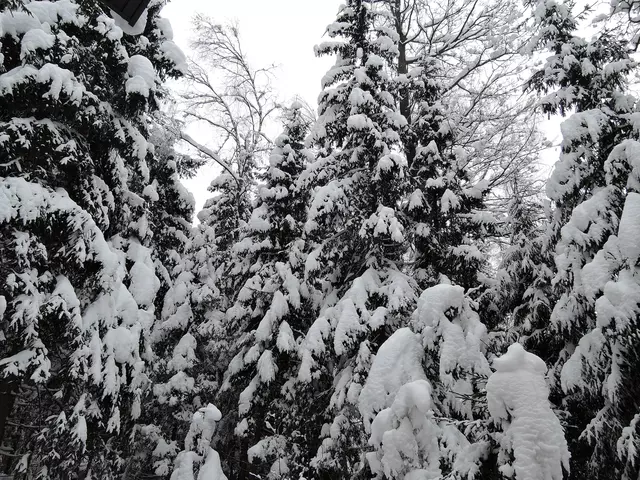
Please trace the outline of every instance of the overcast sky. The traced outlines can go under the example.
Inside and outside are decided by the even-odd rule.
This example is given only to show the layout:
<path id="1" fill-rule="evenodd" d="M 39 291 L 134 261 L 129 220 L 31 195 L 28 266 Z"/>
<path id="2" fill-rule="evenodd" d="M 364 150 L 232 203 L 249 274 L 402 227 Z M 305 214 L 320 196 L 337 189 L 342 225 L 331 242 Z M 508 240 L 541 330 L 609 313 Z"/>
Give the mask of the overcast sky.
<path id="1" fill-rule="evenodd" d="M 239 24 L 243 45 L 252 65 L 258 67 L 274 64 L 279 65 L 275 86 L 281 100 L 287 100 L 299 95 L 315 107 L 320 88 L 320 80 L 334 61 L 330 58 L 316 58 L 312 48 L 322 40 L 326 26 L 334 20 L 339 6 L 344 0 L 321 0 L 317 1 L 301 0 L 173 0 L 162 10 L 162 16 L 170 19 L 174 32 L 174 41 L 189 55 L 188 41 L 191 35 L 190 19 L 197 13 L 204 13 L 219 21 L 236 20 Z M 210 194 L 206 189 L 218 170 L 212 166 L 200 171 L 196 179 L 185 181 L 186 186 L 195 194 L 198 211 Z M 202 132 L 191 132 L 199 141 L 206 142 Z"/>

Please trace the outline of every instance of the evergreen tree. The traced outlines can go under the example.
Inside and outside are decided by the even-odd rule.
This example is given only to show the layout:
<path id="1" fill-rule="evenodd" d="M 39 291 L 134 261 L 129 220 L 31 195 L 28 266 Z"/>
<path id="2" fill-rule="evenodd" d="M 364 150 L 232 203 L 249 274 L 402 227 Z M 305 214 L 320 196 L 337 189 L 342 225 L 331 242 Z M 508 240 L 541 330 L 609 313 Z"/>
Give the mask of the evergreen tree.
<path id="1" fill-rule="evenodd" d="M 375 451 L 367 454 L 368 463 L 375 478 L 465 478 L 488 474 L 491 470 L 492 450 L 495 444 L 490 432 L 483 400 L 485 384 L 490 373 L 484 345 L 487 339 L 487 331 L 461 286 L 441 284 L 423 291 L 409 327 L 397 330 L 379 349 L 359 399 L 359 407 Z"/>
<path id="2" fill-rule="evenodd" d="M 216 429 L 216 424 L 221 418 L 221 412 L 213 405 L 209 404 L 200 409 L 194 414 L 189 430 L 184 442 L 185 449 L 178 454 L 170 480 L 228 480 L 223 472 L 219 456 L 217 452 L 211 448 L 211 441 Z M 193 466 L 196 462 L 200 464 L 196 476 L 194 476 Z"/>
<path id="3" fill-rule="evenodd" d="M 499 450 L 497 461 L 499 465 L 499 470 L 503 477 L 521 480 L 536 479 L 563 480 L 568 472 L 570 455 L 561 425 L 548 400 L 549 389 L 544 376 L 547 371 L 547 366 L 540 358 L 526 351 L 518 342 L 510 346 L 505 354 L 495 359 L 493 363 L 496 370 L 490 377 L 486 385 L 488 409 L 493 421 L 497 423 L 503 432 L 498 436 Z"/>
<path id="4" fill-rule="evenodd" d="M 617 233 L 610 236 L 595 258 L 582 269 L 587 294 L 592 295 L 596 292 L 601 292 L 595 302 L 596 322 L 594 328 L 582 336 L 575 350 L 563 367 L 561 374 L 562 389 L 571 394 L 572 406 L 577 409 L 582 405 L 590 406 L 585 416 L 588 423 L 581 432 L 580 440 L 592 446 L 591 457 L 581 468 L 599 478 L 612 471 L 617 478 L 631 479 L 638 476 L 639 471 L 637 450 L 639 430 L 640 404 L 638 400 L 639 362 L 638 353 L 640 345 L 637 332 L 640 307 L 640 281 L 638 275 L 638 247 L 640 195 L 636 191 L 627 194 Z M 637 189 L 640 171 L 635 170 L 633 182 Z M 640 145 L 634 141 L 636 150 Z"/>
<path id="5" fill-rule="evenodd" d="M 231 475 L 244 479 L 246 470 L 276 478 L 289 477 L 293 478 L 308 468 L 308 444 L 315 440 L 306 427 L 310 420 L 305 399 L 292 389 L 296 374 L 297 354 L 301 332 L 309 328 L 309 298 L 301 281 L 304 264 L 304 242 L 302 236 L 309 191 L 297 189 L 296 181 L 312 157 L 303 144 L 311 123 L 304 115 L 301 103 L 295 102 L 284 114 L 284 131 L 276 140 L 267 169 L 262 176 L 256 204 L 239 240 L 231 248 L 231 271 L 239 290 L 230 300 L 234 304 L 227 310 L 225 322 L 233 357 L 225 373 L 218 402 L 226 412 L 218 437 Z"/>
<path id="6" fill-rule="evenodd" d="M 504 329 L 509 343 L 517 341 L 525 346 L 532 346 L 532 352 L 546 358 L 546 353 L 535 349 L 544 349 L 546 344 L 537 337 L 544 334 L 554 301 L 551 283 L 555 269 L 552 252 L 548 244 L 546 210 L 535 198 L 528 198 L 514 185 L 508 216 L 505 220 L 503 230 L 509 235 L 507 247 L 501 252 L 501 263 L 496 273 L 496 277 L 483 300 L 487 303 L 491 303 L 493 310 L 492 314 L 502 323 L 498 328 Z"/>
<path id="7" fill-rule="evenodd" d="M 15 471 L 16 478 L 68 479 L 73 478 L 119 478 L 131 453 L 131 436 L 142 411 L 142 400 L 149 386 L 150 332 L 163 292 L 168 288 L 172 250 L 178 254 L 193 206 L 177 181 L 177 162 L 155 152 L 150 140 L 149 117 L 164 94 L 161 83 L 165 77 L 180 75 L 185 59 L 172 41 L 169 23 L 157 16 L 163 2 L 152 2 L 142 20 L 133 28 L 106 15 L 99 3 L 62 0 L 23 2 L 0 13 L 0 179 L 2 193 L 0 295 L 2 302 L 0 359 L 1 395 L 0 445 L 12 455 L 3 458 L 3 469 Z"/>
<path id="8" fill-rule="evenodd" d="M 446 108 L 441 101 L 442 89 L 438 82 L 438 70 L 433 59 L 424 59 L 422 65 L 410 72 L 411 82 L 405 85 L 411 93 L 410 100 L 413 105 L 413 113 L 410 126 L 403 134 L 405 150 L 413 152 L 413 160 L 408 173 L 410 192 L 406 206 L 407 213 L 412 221 L 413 245 L 415 256 L 414 274 L 424 288 L 441 282 L 442 277 L 467 289 L 479 286 L 478 274 L 486 262 L 486 253 L 481 251 L 483 238 L 492 230 L 492 217 L 484 209 L 484 197 L 489 189 L 486 182 L 474 180 L 466 167 L 466 155 L 462 149 L 453 149 L 456 127 L 447 120 Z"/>
<path id="9" fill-rule="evenodd" d="M 323 90 L 319 99 L 319 118 L 310 137 L 319 150 L 318 159 L 302 174 L 300 184 L 305 188 L 314 187 L 305 228 L 309 252 L 305 266 L 305 277 L 319 314 L 307 332 L 300 348 L 301 361 L 298 378 L 301 385 L 319 383 L 321 391 L 328 392 L 315 400 L 318 407 L 324 410 L 328 422 L 317 428 L 323 439 L 311 464 L 322 478 L 352 478 L 363 469 L 363 455 L 367 440 L 357 405 L 357 399 L 369 369 L 373 354 L 393 330 L 404 323 L 415 302 L 417 285 L 400 270 L 406 249 L 406 219 L 399 213 L 406 190 L 406 160 L 402 153 L 400 133 L 407 120 L 399 114 L 393 78 L 389 75 L 393 57 L 397 54 L 397 34 L 385 28 L 378 28 L 369 1 L 353 0 L 339 10 L 337 20 L 326 29 L 332 40 L 317 47 L 317 54 L 337 54 L 336 62 L 323 79 Z"/>
<path id="10" fill-rule="evenodd" d="M 547 194 L 555 206 L 548 235 L 548 245 L 554 249 L 556 270 L 552 282 L 556 302 L 539 341 L 547 343 L 535 351 L 545 352 L 545 361 L 552 366 L 552 399 L 560 404 L 569 416 L 567 433 L 571 452 L 571 478 L 601 478 L 611 475 L 621 478 L 633 470 L 628 468 L 634 455 L 617 448 L 633 435 L 633 416 L 638 410 L 638 402 L 630 400 L 633 390 L 617 389 L 618 365 L 624 365 L 631 372 L 636 361 L 631 349 L 615 350 L 618 335 L 626 329 L 611 320 L 616 317 L 611 311 L 601 319 L 597 303 L 606 304 L 608 282 L 630 285 L 627 274 L 620 273 L 627 261 L 615 246 L 621 218 L 629 194 L 638 190 L 634 172 L 635 156 L 631 144 L 638 139 L 631 121 L 638 100 L 626 93 L 626 78 L 635 66 L 626 49 L 628 40 L 604 28 L 590 42 L 576 36 L 577 21 L 571 14 L 571 4 L 540 2 L 535 9 L 539 31 L 538 44 L 552 51 L 544 69 L 536 73 L 529 82 L 532 87 L 547 94 L 542 100 L 544 110 L 550 113 L 576 111 L 562 125 L 562 152 L 547 186 Z M 602 331 L 610 333 L 598 346 L 592 344 Z M 637 384 L 627 376 L 628 385 Z M 595 365 L 603 366 L 603 370 L 594 370 Z"/>

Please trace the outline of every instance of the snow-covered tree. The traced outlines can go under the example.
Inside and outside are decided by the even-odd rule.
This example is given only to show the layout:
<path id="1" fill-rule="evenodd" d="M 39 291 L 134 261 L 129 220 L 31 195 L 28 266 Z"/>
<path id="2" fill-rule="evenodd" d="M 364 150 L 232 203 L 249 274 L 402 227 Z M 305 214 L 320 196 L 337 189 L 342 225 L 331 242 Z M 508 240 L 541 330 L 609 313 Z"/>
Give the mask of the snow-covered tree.
<path id="1" fill-rule="evenodd" d="M 195 231 L 180 261 L 171 272 L 173 280 L 165 295 L 160 317 L 151 333 L 151 341 L 154 355 L 152 376 L 153 388 L 146 398 L 146 407 L 138 434 L 139 444 L 129 474 L 155 475 L 159 478 L 167 478 L 176 470 L 184 469 L 176 456 L 180 450 L 191 451 L 193 445 L 185 443 L 194 412 L 204 409 L 208 400 L 213 398 L 219 385 L 217 374 L 220 357 L 219 341 L 223 338 L 220 305 L 221 300 L 216 284 L 215 270 L 212 265 L 211 249 L 215 250 L 214 235 L 206 228 L 200 228 Z M 201 451 L 199 456 L 188 455 L 191 467 L 196 468 L 206 460 Z"/>
<path id="2" fill-rule="evenodd" d="M 555 269 L 546 231 L 548 224 L 546 220 L 547 210 L 538 199 L 520 191 L 517 182 L 510 190 L 511 201 L 503 227 L 507 244 L 500 254 L 501 260 L 494 279 L 490 280 L 490 288 L 482 300 L 485 305 L 490 305 L 488 316 L 494 316 L 500 325 L 493 324 L 492 327 L 503 331 L 510 343 L 517 341 L 525 346 L 532 345 L 532 352 L 546 357 L 545 353 L 534 349 L 546 346 L 536 337 L 546 328 L 553 305 L 553 291 L 551 283 Z"/>
<path id="3" fill-rule="evenodd" d="M 488 182 L 474 179 L 466 166 L 466 155 L 463 150 L 453 148 L 456 132 L 447 120 L 442 98 L 442 88 L 439 82 L 438 70 L 434 63 L 426 63 L 411 71 L 412 81 L 405 87 L 412 91 L 413 108 L 411 125 L 403 135 L 405 150 L 413 152 L 413 160 L 407 175 L 410 191 L 405 209 L 412 222 L 413 246 L 415 253 L 414 275 L 424 287 L 440 283 L 442 276 L 468 289 L 479 285 L 478 273 L 486 261 L 486 254 L 481 252 L 482 240 L 492 229 L 492 216 L 483 211 L 484 207 L 483 201 L 488 189 Z"/>
<path id="4" fill-rule="evenodd" d="M 442 284 L 425 290 L 419 300 L 409 328 L 398 329 L 379 349 L 359 398 L 358 404 L 374 451 L 367 454 L 367 463 L 375 478 L 395 479 L 412 478 L 470 478 L 491 471 L 490 456 L 493 445 L 483 401 L 484 385 L 490 372 L 485 350 L 487 332 L 461 286 Z"/>
<path id="5" fill-rule="evenodd" d="M 184 57 L 172 41 L 169 23 L 157 15 L 163 2 L 153 1 L 136 27 L 109 16 L 98 3 L 62 0 L 21 2 L 0 12 L 0 186 L 1 195 L 0 294 L 2 298 L 0 373 L 4 403 L 0 431 L 4 470 L 13 470 L 18 478 L 36 476 L 45 479 L 90 478 L 119 478 L 131 449 L 131 436 L 142 409 L 142 399 L 149 386 L 150 330 L 170 279 L 167 274 L 181 246 L 192 208 L 189 197 L 178 184 L 178 163 L 149 144 L 149 117 L 164 94 L 161 82 L 165 77 L 178 75 L 184 67 Z"/>
<path id="6" fill-rule="evenodd" d="M 308 296 L 301 281 L 304 264 L 304 241 L 302 237 L 309 191 L 297 189 L 296 183 L 300 174 L 312 159 L 311 152 L 304 147 L 304 140 L 309 131 L 309 121 L 302 109 L 302 104 L 296 101 L 284 114 L 284 131 L 276 140 L 267 168 L 262 177 L 255 206 L 239 240 L 231 247 L 232 266 L 230 271 L 239 287 L 226 314 L 225 322 L 232 358 L 226 370 L 218 402 L 225 410 L 225 419 L 219 434 L 221 450 L 230 466 L 229 473 L 236 476 L 252 462 L 251 471 L 277 478 L 308 468 L 307 443 L 313 441 L 304 427 L 310 416 L 304 413 L 304 399 L 292 396 L 292 384 L 296 376 L 297 353 L 300 334 L 308 329 L 310 320 Z"/>
<path id="7" fill-rule="evenodd" d="M 510 346 L 506 353 L 493 361 L 493 365 L 496 370 L 490 377 L 486 385 L 488 409 L 492 419 L 500 426 L 498 463 L 500 473 L 506 478 L 513 478 L 517 480 L 563 480 L 569 468 L 569 452 L 563 429 L 548 400 L 549 390 L 545 377 L 547 366 L 542 359 L 526 351 L 518 342 Z"/>
<path id="8" fill-rule="evenodd" d="M 224 171 L 212 181 L 209 190 L 215 194 L 206 204 L 199 216 L 201 222 L 215 227 L 219 251 L 224 252 L 239 239 L 240 229 L 252 213 L 252 198 L 256 191 L 257 175 L 274 144 L 267 134 L 268 124 L 279 110 L 271 84 L 273 67 L 254 67 L 243 47 L 238 24 L 220 24 L 205 15 L 196 15 L 193 20 L 194 36 L 191 40 L 191 47 L 195 53 L 195 61 L 191 62 L 187 77 L 189 87 L 183 94 L 185 116 L 201 129 L 209 134 L 206 146 L 195 141 L 191 137 L 183 135 L 183 139 L 202 157 L 221 166 Z"/>
<path id="9" fill-rule="evenodd" d="M 581 269 L 585 294 L 591 301 L 595 300 L 595 310 L 596 318 L 592 329 L 584 334 L 561 371 L 561 383 L 563 390 L 569 394 L 571 413 L 585 422 L 579 438 L 592 447 L 591 461 L 581 468 L 593 474 L 613 472 L 616 477 L 628 479 L 638 476 L 638 419 L 640 415 L 640 403 L 638 399 L 638 349 L 640 345 L 637 332 L 640 307 L 640 289 L 638 273 L 638 246 L 640 196 L 637 192 L 640 170 L 635 170 L 633 177 L 636 191 L 627 194 L 622 214 L 617 231 L 611 235 L 596 256 Z M 622 145 L 612 155 L 630 147 L 634 150 L 633 157 L 638 158 L 640 143 Z"/>
<path id="10" fill-rule="evenodd" d="M 184 442 L 186 448 L 177 455 L 174 469 L 169 480 L 228 480 L 222 469 L 219 454 L 210 446 L 216 427 L 222 416 L 219 410 L 211 403 L 194 413 L 189 430 Z M 199 465 L 194 475 L 194 464 Z"/>
<path id="11" fill-rule="evenodd" d="M 456 132 L 449 138 L 458 154 L 459 168 L 466 170 L 472 181 L 484 180 L 492 192 L 493 210 L 503 210 L 507 199 L 502 187 L 517 178 L 522 179 L 523 170 L 531 170 L 544 143 L 538 128 L 533 95 L 522 95 L 521 86 L 528 59 L 519 50 L 532 34 L 522 20 L 525 15 L 522 2 L 518 0 L 490 0 L 479 3 L 473 0 L 459 0 L 434 4 L 426 0 L 389 0 L 375 2 L 376 8 L 391 12 L 387 23 L 399 36 L 397 63 L 398 82 L 405 87 L 400 89 L 400 111 L 411 126 L 421 118 L 420 105 L 424 100 L 420 88 L 415 88 L 415 72 L 425 65 L 429 66 L 426 77 L 431 85 L 437 85 L 438 92 L 435 98 L 444 114 L 443 133 Z M 417 151 L 410 141 L 405 147 L 408 162 L 411 166 Z"/>
<path id="12" fill-rule="evenodd" d="M 551 368 L 551 396 L 569 414 L 567 436 L 572 454 L 571 477 L 578 478 L 611 475 L 622 477 L 627 471 L 626 455 L 616 451 L 617 442 L 634 429 L 621 431 L 632 423 L 631 411 L 638 411 L 633 403 L 624 405 L 624 414 L 608 407 L 615 396 L 608 396 L 604 381 L 606 369 L 597 373 L 587 366 L 597 364 L 596 358 L 603 350 L 588 347 L 596 338 L 600 322 L 597 299 L 604 294 L 609 281 L 616 281 L 622 264 L 616 265 L 616 236 L 628 195 L 638 189 L 634 164 L 637 158 L 634 147 L 639 134 L 631 121 L 637 109 L 637 99 L 627 92 L 627 79 L 635 65 L 628 52 L 628 29 L 610 30 L 603 26 L 589 41 L 575 35 L 578 23 L 571 10 L 572 5 L 547 1 L 538 3 L 534 11 L 539 30 L 538 46 L 552 51 L 543 68 L 532 77 L 530 86 L 547 94 L 541 99 L 545 112 L 573 113 L 561 126 L 563 138 L 561 156 L 547 185 L 547 194 L 554 204 L 547 244 L 554 249 L 556 271 L 552 283 L 557 300 L 547 323 L 538 339 L 542 346 L 528 345 L 537 352 L 545 352 L 543 358 Z M 601 360 L 610 365 L 626 362 L 622 353 L 609 350 Z M 622 13 L 632 19 L 629 8 Z M 596 377 L 587 380 L 588 371 Z M 612 21 L 605 15 L 602 21 Z"/>
<path id="13" fill-rule="evenodd" d="M 402 152 L 399 132 L 406 124 L 406 119 L 399 114 L 393 79 L 389 74 L 392 59 L 397 53 L 397 36 L 389 28 L 377 28 L 369 1 L 353 0 L 341 8 L 335 23 L 329 25 L 327 31 L 331 39 L 317 47 L 317 54 L 337 54 L 336 63 L 323 78 L 323 90 L 319 99 L 319 118 L 310 137 L 319 150 L 318 158 L 301 176 L 301 188 L 314 187 L 305 229 L 309 252 L 305 266 L 305 277 L 319 314 L 307 332 L 300 347 L 301 363 L 297 379 L 303 384 L 319 384 L 327 393 L 317 399 L 315 407 L 324 411 L 329 421 L 316 427 L 323 440 L 312 463 L 318 474 L 336 478 L 351 478 L 363 467 L 362 453 L 367 440 L 357 408 L 357 397 L 366 377 L 373 353 L 387 336 L 408 318 L 416 297 L 416 284 L 399 269 L 406 247 L 404 217 L 399 214 L 405 190 L 406 160 Z"/>

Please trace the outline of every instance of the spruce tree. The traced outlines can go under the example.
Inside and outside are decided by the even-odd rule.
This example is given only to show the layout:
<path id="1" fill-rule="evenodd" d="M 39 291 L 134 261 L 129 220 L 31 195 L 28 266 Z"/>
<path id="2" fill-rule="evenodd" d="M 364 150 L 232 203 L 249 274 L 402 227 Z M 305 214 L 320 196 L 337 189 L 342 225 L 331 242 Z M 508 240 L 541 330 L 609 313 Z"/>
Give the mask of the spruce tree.
<path id="1" fill-rule="evenodd" d="M 405 83 L 404 88 L 409 90 L 412 109 L 412 118 L 409 126 L 402 134 L 405 151 L 413 151 L 412 160 L 408 173 L 410 191 L 405 208 L 412 223 L 411 230 L 415 257 L 414 274 L 423 288 L 438 284 L 444 278 L 467 289 L 480 286 L 478 275 L 486 263 L 486 253 L 482 251 L 482 241 L 493 229 L 491 216 L 485 211 L 484 198 L 488 191 L 488 184 L 473 178 L 466 166 L 466 154 L 459 148 L 453 148 L 457 129 L 448 119 L 446 107 L 442 101 L 442 86 L 438 83 L 439 73 L 435 59 L 424 57 L 420 66 L 409 72 L 410 82 Z"/>
<path id="2" fill-rule="evenodd" d="M 158 15 L 163 2 L 151 2 L 145 19 L 133 31 L 119 19 L 111 19 L 97 2 L 50 1 L 17 2 L 0 13 L 0 186 L 2 192 L 0 296 L 2 300 L 0 370 L 3 409 L 0 424 L 0 444 L 12 454 L 3 458 L 3 469 L 15 471 L 16 478 L 66 479 L 71 478 L 120 478 L 132 448 L 131 437 L 143 409 L 142 400 L 149 386 L 150 331 L 169 280 L 165 275 L 172 249 L 177 252 L 193 207 L 179 187 L 176 162 L 155 153 L 149 138 L 149 114 L 156 110 L 163 93 L 162 79 L 181 74 L 185 59 L 171 39 L 170 25 Z"/>
<path id="3" fill-rule="evenodd" d="M 372 358 L 379 346 L 395 329 L 404 324 L 415 302 L 417 285 L 400 270 L 406 249 L 406 219 L 401 213 L 401 204 L 406 192 L 406 160 L 402 152 L 400 133 L 407 120 L 399 114 L 395 83 L 389 72 L 393 58 L 397 53 L 397 34 L 385 28 L 379 28 L 369 1 L 352 0 L 340 9 L 337 20 L 326 29 L 332 40 L 317 47 L 317 54 L 336 54 L 336 62 L 323 79 L 323 90 L 319 99 L 319 118 L 310 138 L 319 150 L 318 158 L 301 177 L 301 185 L 314 188 L 305 228 L 309 252 L 305 266 L 305 277 L 319 314 L 309 329 L 301 346 L 301 363 L 297 379 L 303 384 L 319 383 L 327 393 L 316 400 L 317 407 L 324 409 L 328 421 L 317 431 L 323 439 L 311 464 L 322 478 L 352 478 L 364 469 L 363 454 L 367 440 L 356 401 L 368 372 Z"/>
<path id="4" fill-rule="evenodd" d="M 241 230 L 240 238 L 230 249 L 231 271 L 238 286 L 225 320 L 232 358 L 225 372 L 218 403 L 226 411 L 218 435 L 221 453 L 229 465 L 229 474 L 243 479 L 246 471 L 282 478 L 295 478 L 309 468 L 308 444 L 315 440 L 306 427 L 310 420 L 305 397 L 292 389 L 296 376 L 297 354 L 301 332 L 307 332 L 309 320 L 309 300 L 302 282 L 302 272 L 304 265 L 304 241 L 302 237 L 309 191 L 297 188 L 298 177 L 313 157 L 303 144 L 311 123 L 302 111 L 302 104 L 296 101 L 284 114 L 284 131 L 276 140 L 266 171 L 261 175 L 256 204 L 245 227 Z"/>
<path id="5" fill-rule="evenodd" d="M 568 415 L 567 435 L 571 452 L 571 478 L 614 476 L 621 478 L 629 472 L 627 459 L 634 457 L 624 453 L 622 446 L 634 428 L 633 416 L 639 407 L 627 389 L 618 390 L 618 364 L 633 371 L 634 360 L 633 348 L 615 349 L 618 335 L 626 329 L 613 321 L 614 314 L 601 315 L 597 307 L 607 302 L 607 285 L 614 289 L 617 282 L 629 286 L 627 274 L 621 272 L 628 262 L 616 247 L 616 238 L 628 195 L 638 190 L 634 171 L 635 155 L 631 146 L 638 138 L 630 120 L 637 100 L 626 92 L 627 77 L 635 66 L 626 49 L 628 39 L 605 29 L 588 42 L 574 34 L 579 22 L 571 14 L 571 3 L 540 2 L 534 11 L 539 29 L 538 46 L 553 51 L 544 68 L 535 74 L 530 81 L 531 87 L 546 93 L 541 102 L 546 112 L 573 113 L 562 125 L 562 152 L 547 186 L 547 193 L 554 207 L 548 234 L 548 245 L 554 249 L 556 271 L 551 283 L 557 300 L 538 340 L 547 344 L 536 350 L 545 353 L 545 361 L 551 366 L 552 398 Z M 628 385 L 637 384 L 627 376 Z M 600 365 L 604 370 L 595 370 L 594 365 Z M 600 337 L 604 330 L 608 335 Z"/>

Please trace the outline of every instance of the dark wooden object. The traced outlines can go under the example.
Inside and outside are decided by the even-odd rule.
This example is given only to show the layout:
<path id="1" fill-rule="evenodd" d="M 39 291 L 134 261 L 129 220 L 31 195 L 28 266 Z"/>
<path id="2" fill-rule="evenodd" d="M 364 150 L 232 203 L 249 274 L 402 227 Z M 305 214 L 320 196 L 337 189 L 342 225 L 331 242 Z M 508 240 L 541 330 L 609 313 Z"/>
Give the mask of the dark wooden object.
<path id="1" fill-rule="evenodd" d="M 104 4 L 108 6 L 112 10 L 127 21 L 133 27 L 145 9 L 151 0 L 102 0 Z"/>

